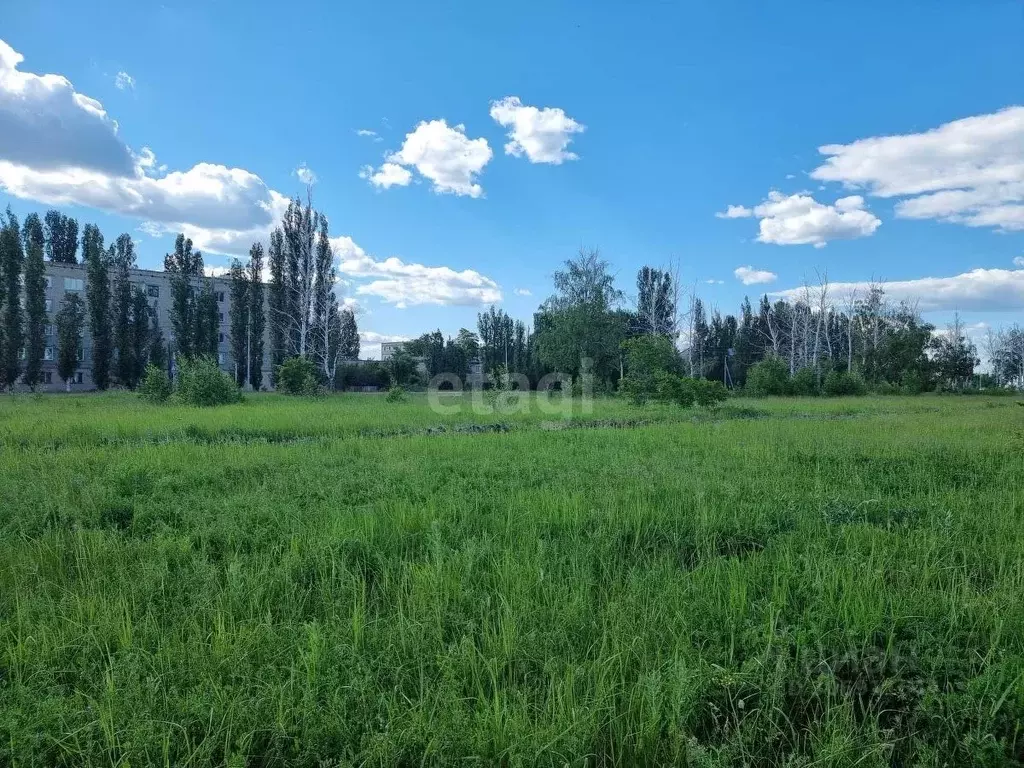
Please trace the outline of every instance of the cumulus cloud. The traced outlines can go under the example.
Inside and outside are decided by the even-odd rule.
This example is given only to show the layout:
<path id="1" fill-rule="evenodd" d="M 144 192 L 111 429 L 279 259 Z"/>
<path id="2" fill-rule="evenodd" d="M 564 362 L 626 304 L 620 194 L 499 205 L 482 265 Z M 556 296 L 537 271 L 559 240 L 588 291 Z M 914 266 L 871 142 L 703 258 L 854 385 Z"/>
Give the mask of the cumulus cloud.
<path id="1" fill-rule="evenodd" d="M 406 186 L 412 179 L 410 167 L 432 182 L 434 192 L 442 194 L 448 193 L 476 198 L 483 195 L 483 189 L 475 180 L 494 154 L 485 138 L 468 139 L 463 125 L 449 126 L 444 119 L 420 122 L 406 137 L 400 150 L 387 155 L 381 169 L 364 168 L 360 175 L 376 186 L 384 188 L 395 185 Z"/>
<path id="2" fill-rule="evenodd" d="M 810 244 L 822 248 L 831 240 L 856 238 L 870 236 L 882 224 L 878 218 L 864 208 L 864 199 L 857 195 L 840 198 L 832 205 L 820 203 L 807 193 L 800 193 L 787 196 L 774 190 L 769 193 L 768 199 L 751 210 L 738 206 L 730 206 L 721 218 L 740 218 L 750 215 L 760 218 L 758 242 L 782 245 Z"/>
<path id="3" fill-rule="evenodd" d="M 407 263 L 395 257 L 377 260 L 368 254 L 347 235 L 331 239 L 339 273 L 344 276 L 369 281 L 361 284 L 356 288 L 357 295 L 375 296 L 400 308 L 423 304 L 472 306 L 500 302 L 502 298 L 501 289 L 495 281 L 473 270 L 457 271 L 445 266 L 427 266 L 416 263 Z"/>
<path id="4" fill-rule="evenodd" d="M 745 285 L 767 284 L 773 282 L 777 279 L 777 275 L 769 271 L 756 269 L 749 265 L 739 267 L 734 270 L 734 274 L 737 279 Z"/>
<path id="5" fill-rule="evenodd" d="M 711 285 L 717 285 L 724 284 L 724 280 L 718 279 L 707 279 L 704 283 Z"/>
<path id="6" fill-rule="evenodd" d="M 359 176 L 369 181 L 373 186 L 384 189 L 388 189 L 392 186 L 408 186 L 412 180 L 412 173 L 402 166 L 394 163 L 386 162 L 379 169 L 375 169 L 371 166 L 364 166 L 361 170 Z"/>
<path id="7" fill-rule="evenodd" d="M 898 198 L 895 208 L 896 216 L 919 219 L 937 219 L 978 227 L 991 227 L 1005 231 L 1024 230 L 1024 106 L 1012 106 L 997 112 L 955 120 L 921 133 L 872 137 L 845 144 L 829 144 L 818 149 L 829 158 L 810 175 L 817 180 L 840 182 L 849 188 L 864 189 L 871 195 L 886 198 Z"/>
<path id="8" fill-rule="evenodd" d="M 1024 268 L 1024 256 L 1018 256 L 1013 259 L 1013 264 L 1018 267 Z"/>
<path id="9" fill-rule="evenodd" d="M 886 282 L 882 285 L 888 300 L 915 302 L 921 311 L 1019 311 L 1024 309 L 1024 270 L 984 269 L 976 269 L 950 277 L 927 277 L 910 280 Z M 830 283 L 830 292 L 834 295 L 849 295 L 854 291 L 865 296 L 871 284 L 867 282 Z M 796 300 L 804 295 L 804 287 L 779 291 L 773 295 Z"/>
<path id="10" fill-rule="evenodd" d="M 504 147 L 505 153 L 517 157 L 525 155 L 531 163 L 560 164 L 567 160 L 575 160 L 579 157 L 567 149 L 573 135 L 585 131 L 585 126 L 572 119 L 560 108 L 551 107 L 539 108 L 523 104 L 518 97 L 510 96 L 490 103 L 490 115 L 498 124 L 509 129 L 508 136 L 510 140 Z"/>
<path id="11" fill-rule="evenodd" d="M 516 288 L 513 292 L 517 295 L 527 297 L 532 296 L 532 292 L 528 289 L 524 288 Z"/>
<path id="12" fill-rule="evenodd" d="M 308 186 L 316 184 L 318 181 L 318 175 L 304 163 L 302 163 L 294 172 L 295 176 L 304 184 Z"/>
<path id="13" fill-rule="evenodd" d="M 115 86 L 120 90 L 134 90 L 135 84 L 135 79 L 125 71 L 119 71 L 115 77 Z"/>
<path id="14" fill-rule="evenodd" d="M 361 137 L 370 138 L 375 142 L 379 142 L 383 140 L 376 131 L 368 129 L 358 129 L 356 132 L 357 135 Z"/>
<path id="15" fill-rule="evenodd" d="M 753 214 L 753 210 L 741 205 L 729 205 L 726 211 L 722 212 L 718 212 L 714 215 L 718 218 L 730 219 L 751 217 Z"/>
<path id="16" fill-rule="evenodd" d="M 137 154 L 118 136 L 118 126 L 97 101 L 76 92 L 68 79 L 54 74 L 38 75 L 18 69 L 24 58 L 0 40 L 0 188 L 14 196 L 54 205 L 82 205 L 142 220 L 145 231 L 153 237 L 179 231 L 192 238 L 197 248 L 228 254 L 245 254 L 252 242 L 265 236 L 287 207 L 287 198 L 268 187 L 258 176 L 246 170 L 202 162 L 188 170 L 165 173 L 166 166 L 157 166 L 154 151 L 145 147 Z"/>

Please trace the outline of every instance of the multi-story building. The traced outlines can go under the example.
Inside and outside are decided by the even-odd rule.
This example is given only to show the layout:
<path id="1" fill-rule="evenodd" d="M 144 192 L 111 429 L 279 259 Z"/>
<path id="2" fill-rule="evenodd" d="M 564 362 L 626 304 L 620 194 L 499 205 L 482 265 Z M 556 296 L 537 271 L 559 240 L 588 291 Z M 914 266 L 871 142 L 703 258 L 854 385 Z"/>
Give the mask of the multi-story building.
<path id="1" fill-rule="evenodd" d="M 43 380 L 40 388 L 44 390 L 63 390 L 65 386 L 57 371 L 57 345 L 55 317 L 67 293 L 78 293 L 82 298 L 83 306 L 87 306 L 85 289 L 87 281 L 86 265 L 46 262 L 46 339 L 42 372 Z M 173 330 L 170 317 L 171 297 L 171 275 L 167 272 L 144 269 L 132 269 L 130 281 L 144 291 L 154 311 L 165 341 L 173 348 Z M 229 332 L 230 296 L 228 280 L 224 278 L 211 278 L 218 305 L 218 363 L 222 370 L 234 375 L 235 363 L 231 356 Z M 89 331 L 87 308 L 79 367 L 73 379 L 72 391 L 83 391 L 95 388 L 92 376 L 92 346 Z M 269 359 L 269 340 L 265 337 L 264 348 L 263 383 L 268 387 L 270 380 Z"/>

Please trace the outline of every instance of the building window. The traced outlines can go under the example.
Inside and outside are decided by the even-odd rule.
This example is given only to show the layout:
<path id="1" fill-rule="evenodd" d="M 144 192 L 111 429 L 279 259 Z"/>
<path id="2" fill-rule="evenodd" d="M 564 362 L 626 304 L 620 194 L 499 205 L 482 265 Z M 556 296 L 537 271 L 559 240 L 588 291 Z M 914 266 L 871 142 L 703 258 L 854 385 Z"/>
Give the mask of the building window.
<path id="1" fill-rule="evenodd" d="M 84 286 L 84 281 L 79 278 L 70 278 L 64 277 L 64 287 L 65 291 L 71 291 L 75 292 L 83 290 Z"/>
<path id="2" fill-rule="evenodd" d="M 218 364 L 220 365 L 224 365 L 225 363 L 225 353 L 223 352 L 218 352 Z"/>
<path id="3" fill-rule="evenodd" d="M 223 323 L 224 321 L 224 314 L 223 312 L 219 312 L 218 315 L 219 322 Z"/>
<path id="4" fill-rule="evenodd" d="M 225 295 L 224 291 L 217 291 L 216 294 L 217 299 L 218 303 L 223 303 L 225 299 Z"/>
<path id="5" fill-rule="evenodd" d="M 46 276 L 45 279 L 45 285 L 47 289 L 53 288 L 52 287 L 52 277 L 50 276 Z"/>
<path id="6" fill-rule="evenodd" d="M 75 375 L 75 383 L 80 384 L 84 383 L 83 371 L 78 371 Z"/>
<path id="7" fill-rule="evenodd" d="M 52 384 L 52 371 L 44 371 L 43 374 L 43 384 Z"/>
<path id="8" fill-rule="evenodd" d="M 50 299 L 45 299 L 45 311 L 48 313 L 52 311 L 52 300 Z"/>
<path id="9" fill-rule="evenodd" d="M 54 361 L 54 348 L 51 346 L 46 346 L 44 349 L 44 354 L 43 359 L 46 361 Z"/>
<path id="10" fill-rule="evenodd" d="M 222 332 L 218 334 L 218 341 L 219 343 L 223 343 L 225 339 L 225 335 Z"/>
<path id="11" fill-rule="evenodd" d="M 157 285 L 148 284 L 146 287 L 148 297 L 153 298 L 159 298 L 160 293 L 159 286 Z"/>

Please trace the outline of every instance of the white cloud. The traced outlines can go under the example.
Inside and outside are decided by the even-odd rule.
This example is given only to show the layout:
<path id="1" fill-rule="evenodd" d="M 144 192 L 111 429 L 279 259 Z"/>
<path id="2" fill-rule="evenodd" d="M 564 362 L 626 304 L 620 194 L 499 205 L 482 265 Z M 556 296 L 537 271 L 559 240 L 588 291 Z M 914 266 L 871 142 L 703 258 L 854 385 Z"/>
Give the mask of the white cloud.
<path id="1" fill-rule="evenodd" d="M 348 236 L 330 238 L 339 273 L 344 276 L 371 280 L 356 287 L 357 295 L 375 296 L 400 308 L 422 304 L 472 306 L 500 302 L 502 298 L 501 289 L 495 281 L 473 270 L 457 271 L 445 266 L 427 266 L 415 263 L 407 263 L 393 256 L 379 262 L 369 255 Z"/>
<path id="2" fill-rule="evenodd" d="M 705 283 L 711 285 L 717 285 L 724 284 L 724 280 L 716 279 L 709 279 L 705 281 Z"/>
<path id="3" fill-rule="evenodd" d="M 1018 256 L 1013 259 L 1013 264 L 1018 267 L 1024 268 L 1024 256 Z"/>
<path id="4" fill-rule="evenodd" d="M 357 135 L 361 137 L 371 138 L 375 142 L 379 142 L 383 140 L 376 131 L 368 129 L 358 129 L 356 132 Z"/>
<path id="5" fill-rule="evenodd" d="M 740 206 L 730 206 L 724 214 L 717 214 L 723 218 L 739 218 L 751 215 L 760 218 L 758 242 L 782 245 L 812 244 L 816 247 L 823 247 L 831 240 L 864 237 L 873 234 L 882 222 L 868 211 L 864 210 L 864 199 L 858 195 L 840 198 L 832 205 L 821 204 L 808 194 L 800 193 L 788 196 L 774 190 L 769 193 L 768 199 L 751 210 Z"/>
<path id="6" fill-rule="evenodd" d="M 135 84 L 135 79 L 125 71 L 119 71 L 115 77 L 115 86 L 120 90 L 134 90 Z"/>
<path id="7" fill-rule="evenodd" d="M 304 184 L 308 186 L 316 184 L 318 181 L 318 175 L 303 162 L 294 172 L 295 176 Z"/>
<path id="8" fill-rule="evenodd" d="M 228 254 L 246 254 L 252 242 L 265 236 L 287 207 L 287 198 L 267 186 L 258 176 L 246 170 L 202 162 L 187 170 L 164 174 L 165 166 L 156 167 L 156 154 L 146 146 L 137 155 L 119 137 L 117 123 L 109 117 L 99 102 L 77 93 L 67 79 L 58 75 L 38 75 L 17 69 L 24 58 L 0 40 L 0 188 L 14 196 L 54 205 L 82 205 L 142 220 L 144 230 L 152 237 L 179 231 L 192 238 L 197 248 Z"/>
<path id="9" fill-rule="evenodd" d="M 508 136 L 510 140 L 504 147 L 505 153 L 517 157 L 525 154 L 531 163 L 560 164 L 565 161 L 578 159 L 577 155 L 567 150 L 573 134 L 583 132 L 586 127 L 571 118 L 560 108 L 539 108 L 522 104 L 518 97 L 510 96 L 491 103 L 490 116 L 503 127 L 509 128 Z"/>
<path id="10" fill-rule="evenodd" d="M 730 219 L 751 217 L 754 214 L 752 210 L 741 205 L 728 205 L 726 212 L 718 212 L 714 215 L 718 218 Z"/>
<path id="11" fill-rule="evenodd" d="M 377 186 L 407 185 L 411 179 L 410 167 L 432 182 L 435 193 L 448 193 L 476 198 L 482 196 L 483 190 L 475 179 L 494 155 L 485 138 L 468 139 L 463 125 L 449 126 L 445 120 L 421 121 L 413 131 L 407 134 L 400 150 L 386 156 L 384 165 L 376 172 L 364 168 L 361 175 Z"/>
<path id="12" fill-rule="evenodd" d="M 903 218 L 937 219 L 981 227 L 992 227 L 1003 230 L 1024 230 L 1024 106 L 1012 106 L 997 112 L 955 120 L 921 133 L 864 138 L 848 144 L 831 144 L 818 148 L 828 159 L 810 174 L 815 180 L 840 182 L 850 188 L 865 189 L 873 196 L 899 199 L 895 207 L 896 214 Z"/>
<path id="13" fill-rule="evenodd" d="M 208 265 L 204 265 L 204 274 L 208 277 L 223 277 L 230 274 L 230 266 Z"/>
<path id="14" fill-rule="evenodd" d="M 882 284 L 888 299 L 892 301 L 905 301 L 915 302 L 921 311 L 1017 311 L 1024 309 L 1024 270 L 976 269 L 950 277 L 927 277 L 910 280 L 887 282 Z M 849 295 L 855 290 L 862 296 L 866 294 L 870 286 L 869 282 L 830 283 L 830 293 L 837 296 Z M 773 295 L 795 299 L 803 297 L 804 288 L 795 288 L 778 292 Z"/>
<path id="15" fill-rule="evenodd" d="M 375 187 L 387 189 L 393 186 L 408 186 L 412 180 L 412 173 L 402 166 L 394 163 L 386 162 L 379 169 L 375 169 L 371 166 L 365 166 L 360 170 L 359 177 L 369 181 Z"/>
<path id="16" fill-rule="evenodd" d="M 737 279 L 745 285 L 765 284 L 773 282 L 777 279 L 777 275 L 769 271 L 756 269 L 748 265 L 739 267 L 734 270 L 734 274 Z"/>
<path id="17" fill-rule="evenodd" d="M 527 297 L 532 296 L 532 292 L 528 289 L 524 288 L 516 288 L 513 292 L 517 295 Z"/>

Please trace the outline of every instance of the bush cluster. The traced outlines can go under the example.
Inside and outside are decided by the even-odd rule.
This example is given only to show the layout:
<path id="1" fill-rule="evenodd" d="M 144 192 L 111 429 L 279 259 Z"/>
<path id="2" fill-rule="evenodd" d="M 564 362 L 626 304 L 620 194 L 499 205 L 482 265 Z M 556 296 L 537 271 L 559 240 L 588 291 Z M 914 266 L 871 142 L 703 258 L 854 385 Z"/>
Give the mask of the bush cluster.
<path id="1" fill-rule="evenodd" d="M 315 396 L 321 394 L 323 390 L 320 381 L 317 368 L 312 361 L 303 357 L 298 356 L 287 359 L 277 367 L 276 386 L 278 391 L 283 394 L 290 395 Z"/>
<path id="2" fill-rule="evenodd" d="M 179 362 L 176 395 L 183 403 L 196 406 L 212 406 L 236 403 L 242 400 L 241 392 L 234 379 L 219 368 L 215 360 L 204 357 L 193 359 L 184 359 Z"/>
<path id="3" fill-rule="evenodd" d="M 721 382 L 685 377 L 666 371 L 657 371 L 651 374 L 628 375 L 623 378 L 620 385 L 620 391 L 638 405 L 642 405 L 650 401 L 673 403 L 684 408 L 696 406 L 713 407 L 728 399 L 728 391 Z"/>
<path id="4" fill-rule="evenodd" d="M 161 368 L 149 363 L 146 368 L 141 382 L 139 386 L 139 393 L 142 398 L 152 403 L 162 403 L 169 399 L 173 392 L 173 387 L 167 373 Z"/>

